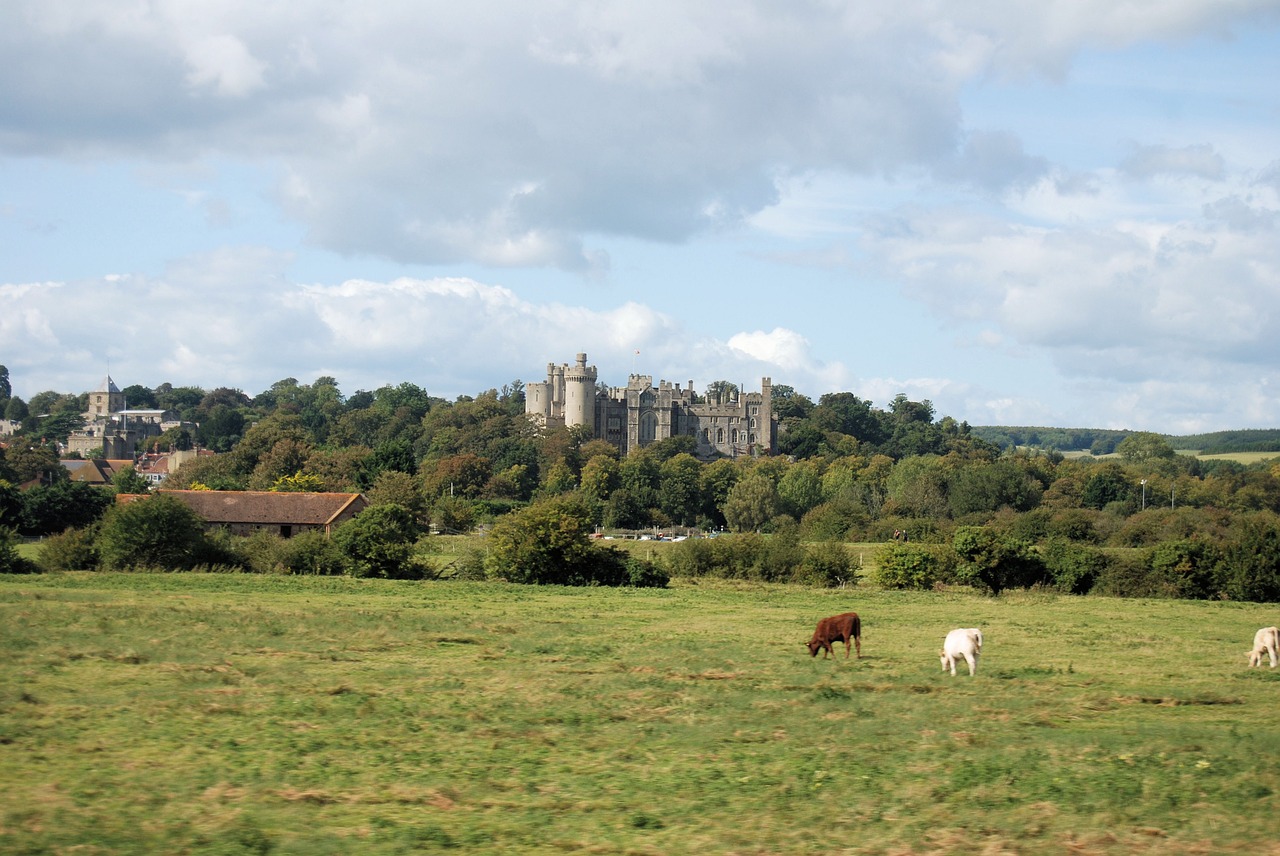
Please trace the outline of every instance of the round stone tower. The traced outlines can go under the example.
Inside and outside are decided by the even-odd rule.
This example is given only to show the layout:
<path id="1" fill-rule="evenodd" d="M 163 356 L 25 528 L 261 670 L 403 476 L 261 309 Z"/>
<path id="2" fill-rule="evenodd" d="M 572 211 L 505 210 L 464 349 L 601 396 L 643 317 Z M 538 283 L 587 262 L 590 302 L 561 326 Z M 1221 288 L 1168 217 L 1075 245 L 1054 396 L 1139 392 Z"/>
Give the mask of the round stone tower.
<path id="1" fill-rule="evenodd" d="M 575 366 L 566 366 L 564 372 L 564 421 L 566 426 L 583 425 L 595 432 L 595 398 L 597 375 L 596 366 L 586 366 L 586 353 L 577 353 Z"/>

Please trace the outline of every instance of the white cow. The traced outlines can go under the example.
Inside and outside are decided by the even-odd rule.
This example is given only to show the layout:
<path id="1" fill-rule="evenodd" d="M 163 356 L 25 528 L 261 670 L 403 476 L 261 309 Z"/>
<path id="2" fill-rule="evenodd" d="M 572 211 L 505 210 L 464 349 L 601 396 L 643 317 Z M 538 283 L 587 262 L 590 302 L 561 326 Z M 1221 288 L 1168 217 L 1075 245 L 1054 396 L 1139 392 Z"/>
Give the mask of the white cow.
<path id="1" fill-rule="evenodd" d="M 944 673 L 948 671 L 953 677 L 956 673 L 956 663 L 961 659 L 967 662 L 971 677 L 976 673 L 977 663 L 983 643 L 982 634 L 979 628 L 968 628 L 966 629 L 956 629 L 949 632 L 945 639 L 943 648 L 939 653 Z"/>
<path id="2" fill-rule="evenodd" d="M 1270 668 L 1275 668 L 1280 657 L 1280 629 L 1274 626 L 1262 628 L 1256 631 L 1253 643 L 1253 649 L 1249 653 L 1250 667 L 1261 665 L 1263 655 L 1269 655 Z"/>

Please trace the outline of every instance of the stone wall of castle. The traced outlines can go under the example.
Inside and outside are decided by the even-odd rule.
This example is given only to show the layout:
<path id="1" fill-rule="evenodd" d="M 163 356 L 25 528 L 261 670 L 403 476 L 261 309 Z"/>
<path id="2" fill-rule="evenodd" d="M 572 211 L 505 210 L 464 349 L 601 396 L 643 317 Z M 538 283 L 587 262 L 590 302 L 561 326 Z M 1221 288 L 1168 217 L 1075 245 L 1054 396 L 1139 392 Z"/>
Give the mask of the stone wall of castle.
<path id="1" fill-rule="evenodd" d="M 685 387 L 661 379 L 655 387 L 652 375 L 631 374 L 624 387 L 597 388 L 597 367 L 587 365 L 585 353 L 578 353 L 574 366 L 548 364 L 546 381 L 526 384 L 526 413 L 542 427 L 586 425 L 594 437 L 615 444 L 623 454 L 669 437 L 693 436 L 699 458 L 773 453 L 776 442 L 776 422 L 772 413 L 771 378 L 762 378 L 761 392 L 735 393 L 728 400 L 698 401 L 691 379 Z"/>

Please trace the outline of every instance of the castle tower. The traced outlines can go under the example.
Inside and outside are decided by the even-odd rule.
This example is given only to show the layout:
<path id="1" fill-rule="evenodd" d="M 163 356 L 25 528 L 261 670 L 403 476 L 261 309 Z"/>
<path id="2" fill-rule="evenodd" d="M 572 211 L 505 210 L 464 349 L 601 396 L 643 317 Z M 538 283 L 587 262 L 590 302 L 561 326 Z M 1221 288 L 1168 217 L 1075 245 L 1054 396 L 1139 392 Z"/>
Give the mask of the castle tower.
<path id="1" fill-rule="evenodd" d="M 88 410 L 85 415 L 91 421 L 100 421 L 104 420 L 114 413 L 126 409 L 125 396 L 115 384 L 111 376 L 107 375 L 99 389 L 89 394 Z"/>
<path id="2" fill-rule="evenodd" d="M 563 380 L 564 421 L 566 426 L 583 425 L 594 433 L 595 425 L 595 403 L 597 372 L 596 366 L 586 366 L 586 353 L 577 353 L 575 365 L 564 369 Z"/>

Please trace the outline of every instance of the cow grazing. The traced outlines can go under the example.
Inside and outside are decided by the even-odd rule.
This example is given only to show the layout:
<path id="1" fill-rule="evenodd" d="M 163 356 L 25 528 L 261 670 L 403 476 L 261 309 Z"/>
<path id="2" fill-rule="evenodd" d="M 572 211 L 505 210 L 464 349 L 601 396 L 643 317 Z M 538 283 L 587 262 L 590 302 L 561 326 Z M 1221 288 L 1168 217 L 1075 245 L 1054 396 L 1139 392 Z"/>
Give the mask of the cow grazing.
<path id="1" fill-rule="evenodd" d="M 982 634 L 979 628 L 969 628 L 965 629 L 956 629 L 949 632 L 944 641 L 944 645 L 939 654 L 944 674 L 948 670 L 953 677 L 956 673 L 956 663 L 961 659 L 967 662 L 971 677 L 975 674 L 982 646 Z"/>
<path id="2" fill-rule="evenodd" d="M 812 638 L 807 644 L 811 656 L 815 656 L 819 650 L 824 650 L 824 659 L 833 654 L 833 643 L 844 641 L 846 649 L 846 659 L 849 658 L 851 644 L 856 646 L 857 658 L 861 659 L 860 636 L 860 618 L 856 612 L 848 612 L 839 615 L 821 619 L 818 623 Z"/>
<path id="3" fill-rule="evenodd" d="M 1251 667 L 1260 665 L 1264 655 L 1269 657 L 1271 668 L 1275 668 L 1280 657 L 1280 629 L 1274 626 L 1259 629 L 1255 634 L 1252 651 L 1249 652 L 1249 661 Z"/>

